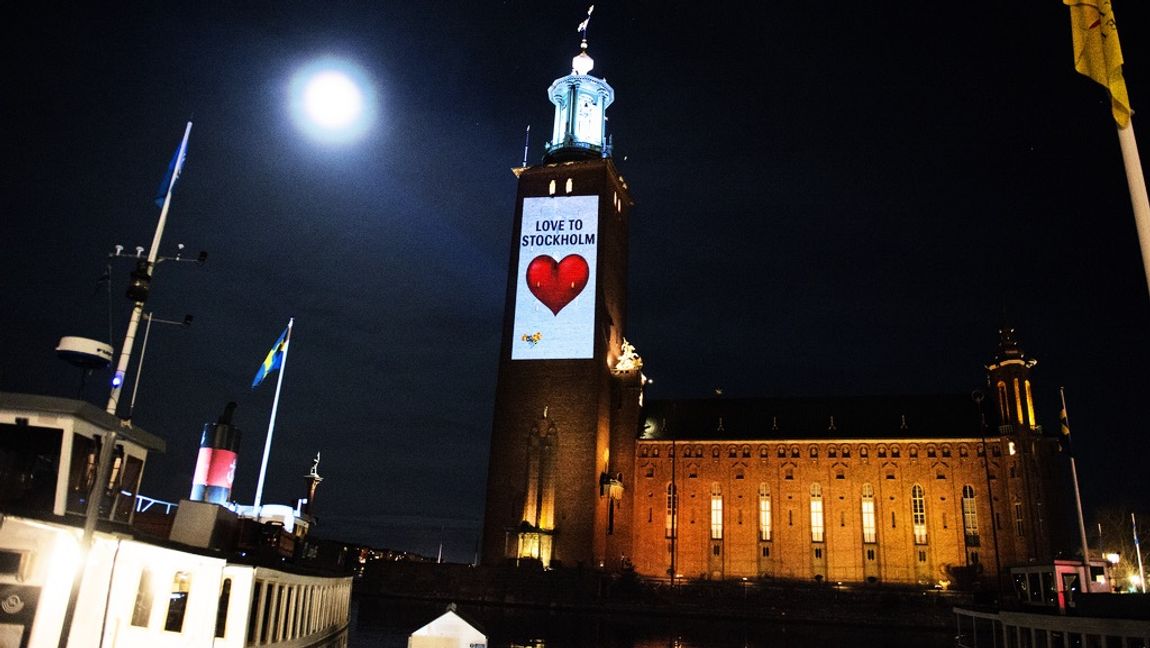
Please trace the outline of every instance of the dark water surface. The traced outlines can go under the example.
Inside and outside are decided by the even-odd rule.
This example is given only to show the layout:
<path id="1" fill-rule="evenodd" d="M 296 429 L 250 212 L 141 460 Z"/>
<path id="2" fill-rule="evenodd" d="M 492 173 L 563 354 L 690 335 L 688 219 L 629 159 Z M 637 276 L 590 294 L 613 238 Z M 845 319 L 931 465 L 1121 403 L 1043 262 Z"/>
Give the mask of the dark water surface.
<path id="1" fill-rule="evenodd" d="M 895 648 L 952 648 L 954 643 L 952 630 L 929 631 L 861 626 L 794 624 L 758 620 L 705 619 L 659 616 L 603 614 L 595 615 L 524 609 L 461 605 L 457 611 L 487 635 L 489 648 L 720 648 L 810 647 L 827 648 L 837 646 Z M 409 634 L 445 612 L 442 604 L 378 598 L 361 598 L 353 602 L 348 648 L 406 648 Z"/>

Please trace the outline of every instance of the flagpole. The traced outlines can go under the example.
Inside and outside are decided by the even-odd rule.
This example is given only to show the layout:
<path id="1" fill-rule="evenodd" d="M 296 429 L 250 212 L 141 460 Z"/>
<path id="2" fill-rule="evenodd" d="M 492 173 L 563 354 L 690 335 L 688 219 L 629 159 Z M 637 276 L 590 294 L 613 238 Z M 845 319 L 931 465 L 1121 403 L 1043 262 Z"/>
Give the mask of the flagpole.
<path id="1" fill-rule="evenodd" d="M 1141 593 L 1146 594 L 1145 572 L 1143 567 L 1143 563 L 1138 534 L 1137 535 L 1136 519 L 1134 513 L 1131 511 L 1132 529 L 1134 544 L 1138 564 L 1140 581 Z"/>
<path id="2" fill-rule="evenodd" d="M 1150 204 L 1133 128 L 1132 117 L 1125 127 L 1118 126 L 1118 134 L 1134 215 L 1148 288 L 1150 288 Z"/>
<path id="3" fill-rule="evenodd" d="M 286 373 L 286 367 L 294 318 L 289 318 L 289 322 L 283 348 L 282 359 L 279 368 L 277 380 L 277 386 L 273 402 L 261 465 L 253 507 L 257 520 L 259 516 L 268 459 L 271 446 L 284 374 Z"/>
<path id="4" fill-rule="evenodd" d="M 131 315 L 113 380 L 113 384 L 106 409 L 109 414 L 115 415 L 126 372 L 134 346 L 134 342 L 144 306 L 144 301 L 136 301 Z M 153 272 L 172 197 L 174 186 L 186 153 L 192 122 L 188 121 L 176 159 L 176 166 L 173 170 L 146 262 L 147 273 L 149 278 Z"/>
<path id="5" fill-rule="evenodd" d="M 1086 568 L 1085 579 L 1089 582 L 1090 576 L 1089 551 L 1086 534 L 1078 479 L 1074 455 L 1071 449 L 1070 438 L 1070 430 L 1064 390 L 1060 385 L 1059 389 L 1062 407 L 1062 431 L 1067 437 L 1067 450 L 1069 455 L 1073 481 L 1080 539 L 1083 556 L 1083 564 Z M 1084 583 L 1084 591 L 1089 591 L 1089 583 Z"/>

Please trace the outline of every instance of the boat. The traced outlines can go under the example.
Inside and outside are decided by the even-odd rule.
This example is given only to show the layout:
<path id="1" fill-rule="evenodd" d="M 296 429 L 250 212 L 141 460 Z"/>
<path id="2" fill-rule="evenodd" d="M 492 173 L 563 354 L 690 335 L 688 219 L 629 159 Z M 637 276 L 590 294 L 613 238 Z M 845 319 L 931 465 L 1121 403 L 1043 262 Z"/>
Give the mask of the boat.
<path id="1" fill-rule="evenodd" d="M 1143 594 L 1119 594 L 1112 591 L 1104 562 L 1055 560 L 1049 563 L 1014 566 L 1008 570 L 1009 590 L 996 606 L 971 606 L 955 607 L 956 629 L 955 645 L 959 648 L 1087 648 L 1150 648 L 1150 598 Z"/>
<path id="2" fill-rule="evenodd" d="M 351 576 L 322 568 L 322 542 L 308 537 L 306 523 L 287 530 L 281 520 L 268 522 L 243 517 L 217 503 L 187 500 L 165 508 L 170 514 L 166 522 L 146 524 L 138 490 L 149 452 L 164 451 L 164 440 L 87 402 L 63 398 L 0 392 L 0 648 L 240 648 L 269 646 L 295 648 L 346 637 L 351 593 Z M 109 482 L 94 488 L 102 439 L 115 439 Z M 95 528 L 86 539 L 85 523 L 89 495 L 102 494 Z"/>

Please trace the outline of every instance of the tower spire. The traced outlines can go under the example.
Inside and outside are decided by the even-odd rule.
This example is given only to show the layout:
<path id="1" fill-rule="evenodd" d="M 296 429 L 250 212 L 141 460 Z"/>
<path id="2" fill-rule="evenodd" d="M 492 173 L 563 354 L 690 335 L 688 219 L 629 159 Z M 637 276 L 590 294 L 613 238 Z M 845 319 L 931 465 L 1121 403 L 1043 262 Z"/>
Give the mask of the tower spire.
<path id="1" fill-rule="evenodd" d="M 610 147 L 606 134 L 606 109 L 614 100 L 614 91 L 605 80 L 589 75 L 595 64 L 588 52 L 587 32 L 594 5 L 590 5 L 585 20 L 579 24 L 577 31 L 581 36 L 580 51 L 572 60 L 570 74 L 553 82 L 548 91 L 550 100 L 556 106 L 552 140 L 547 144 L 545 162 L 553 162 L 610 157 Z"/>

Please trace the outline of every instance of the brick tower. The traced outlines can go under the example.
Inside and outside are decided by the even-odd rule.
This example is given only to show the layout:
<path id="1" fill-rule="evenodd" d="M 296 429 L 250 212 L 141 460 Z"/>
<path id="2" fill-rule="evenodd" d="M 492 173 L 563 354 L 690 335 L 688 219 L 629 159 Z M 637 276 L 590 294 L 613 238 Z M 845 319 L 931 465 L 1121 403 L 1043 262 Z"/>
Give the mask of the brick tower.
<path id="1" fill-rule="evenodd" d="M 541 164 L 515 169 L 518 184 L 491 445 L 482 551 L 484 564 L 538 560 L 541 564 L 617 568 L 630 551 L 626 520 L 620 513 L 626 488 L 623 477 L 633 475 L 635 426 L 642 378 L 641 362 L 623 338 L 627 299 L 628 219 L 632 204 L 626 184 L 612 161 L 605 114 L 615 91 L 602 79 L 589 75 L 594 63 L 588 53 L 584 22 L 581 52 L 572 60 L 572 72 L 551 84 L 548 97 L 555 106 L 554 134 Z"/>

